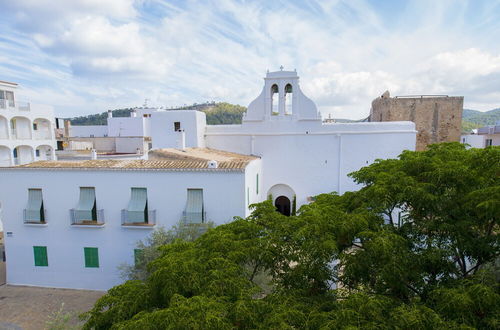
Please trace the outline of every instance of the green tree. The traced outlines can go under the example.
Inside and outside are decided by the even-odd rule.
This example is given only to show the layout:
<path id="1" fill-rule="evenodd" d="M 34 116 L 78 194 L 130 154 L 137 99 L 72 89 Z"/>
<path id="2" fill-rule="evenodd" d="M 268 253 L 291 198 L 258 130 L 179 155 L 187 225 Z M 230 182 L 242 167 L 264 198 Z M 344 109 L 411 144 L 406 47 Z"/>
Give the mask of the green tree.
<path id="1" fill-rule="evenodd" d="M 194 240 L 171 240 L 156 250 L 158 254 L 147 265 L 144 279 L 129 281 L 112 289 L 85 315 L 85 329 L 155 329 L 159 328 L 186 329 L 322 329 L 338 328 L 345 329 L 491 329 L 500 327 L 500 297 L 496 270 L 499 251 L 499 182 L 500 148 L 466 149 L 458 143 L 434 145 L 424 152 L 403 152 L 397 160 L 381 160 L 352 174 L 355 181 L 363 185 L 359 191 L 346 193 L 341 196 L 331 193 L 316 196 L 315 201 L 300 208 L 295 215 L 287 217 L 278 213 L 270 200 L 254 205 L 252 214 L 246 219 L 238 218 L 231 223 L 213 228 Z"/>

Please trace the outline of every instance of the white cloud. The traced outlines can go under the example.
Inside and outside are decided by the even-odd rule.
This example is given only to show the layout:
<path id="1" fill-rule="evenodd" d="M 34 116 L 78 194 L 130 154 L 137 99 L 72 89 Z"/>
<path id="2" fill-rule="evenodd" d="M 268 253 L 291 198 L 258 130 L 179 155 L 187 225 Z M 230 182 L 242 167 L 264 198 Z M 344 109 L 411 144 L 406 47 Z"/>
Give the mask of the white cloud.
<path id="1" fill-rule="evenodd" d="M 0 60 L 0 71 L 9 78 L 25 80 L 35 98 L 50 94 L 52 102 L 61 111 L 73 116 L 77 112 L 95 112 L 116 106 L 124 107 L 138 105 L 148 98 L 158 105 L 174 105 L 211 100 L 248 104 L 261 90 L 265 69 L 276 70 L 282 64 L 288 69 L 298 69 L 303 89 L 317 104 L 322 113 L 333 113 L 336 117 L 361 118 L 367 116 L 372 99 L 389 88 L 392 94 L 428 94 L 441 93 L 465 96 L 466 107 L 475 107 L 484 110 L 499 106 L 500 64 L 500 45 L 494 37 L 500 33 L 499 9 L 491 6 L 476 10 L 474 18 L 468 9 L 477 2 L 440 2 L 437 7 L 433 2 L 409 1 L 398 12 L 376 7 L 369 1 L 308 1 L 301 3 L 259 1 L 245 2 L 222 0 L 215 3 L 153 0 L 87 0 L 59 1 L 55 6 L 52 0 L 17 0 L 8 3 L 3 13 L 5 32 L 0 32 L 0 51 L 9 55 L 7 61 Z M 55 96 L 60 89 L 67 102 Z"/>

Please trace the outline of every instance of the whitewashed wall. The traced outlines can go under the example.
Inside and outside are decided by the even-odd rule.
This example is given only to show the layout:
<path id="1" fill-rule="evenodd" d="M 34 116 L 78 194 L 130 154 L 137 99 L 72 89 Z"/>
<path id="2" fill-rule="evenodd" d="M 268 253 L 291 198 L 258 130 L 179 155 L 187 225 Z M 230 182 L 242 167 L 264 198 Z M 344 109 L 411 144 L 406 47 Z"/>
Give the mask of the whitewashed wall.
<path id="1" fill-rule="evenodd" d="M 151 123 L 151 136 L 154 149 L 163 148 L 178 148 L 179 146 L 180 133 L 174 130 L 174 123 L 180 121 L 181 129 L 185 131 L 185 147 L 204 147 L 204 136 L 206 117 L 204 113 L 202 112 L 191 110 L 173 110 L 171 111 L 152 112 Z"/>
<path id="2" fill-rule="evenodd" d="M 107 119 L 108 126 L 108 136 L 113 137 L 140 137 L 145 136 L 144 127 L 144 120 L 147 118 L 141 117 L 115 117 Z"/>
<path id="3" fill-rule="evenodd" d="M 136 242 L 150 234 L 152 229 L 140 229 L 122 228 L 121 223 L 121 210 L 127 207 L 130 197 L 130 187 L 146 187 L 148 191 L 148 209 L 157 211 L 157 226 L 170 227 L 180 219 L 185 208 L 188 188 L 200 188 L 204 190 L 204 204 L 208 219 L 218 224 L 229 222 L 236 216 L 245 216 L 247 212 L 245 189 L 245 172 L 200 171 L 196 172 L 133 171 L 122 171 L 28 170 L 2 169 L 0 173 L 0 181 L 5 189 L 0 189 L 0 201 L 2 208 L 4 231 L 12 233 L 12 237 L 6 237 L 7 279 L 8 284 L 69 288 L 105 290 L 121 282 L 117 268 L 122 262 L 133 263 L 133 252 Z M 104 210 L 106 224 L 101 228 L 71 227 L 69 210 L 78 204 L 79 186 L 92 186 L 96 188 L 97 208 Z M 26 206 L 28 195 L 28 188 L 42 188 L 43 198 L 48 225 L 44 226 L 31 226 L 23 224 L 23 210 Z M 84 247 L 98 247 L 100 268 L 84 268 Z M 34 267 L 33 246 L 48 246 L 48 267 Z"/>
<path id="4" fill-rule="evenodd" d="M 80 126 L 72 125 L 70 129 L 70 137 L 103 137 L 107 136 L 108 132 L 108 126 L 106 125 L 98 125 Z"/>

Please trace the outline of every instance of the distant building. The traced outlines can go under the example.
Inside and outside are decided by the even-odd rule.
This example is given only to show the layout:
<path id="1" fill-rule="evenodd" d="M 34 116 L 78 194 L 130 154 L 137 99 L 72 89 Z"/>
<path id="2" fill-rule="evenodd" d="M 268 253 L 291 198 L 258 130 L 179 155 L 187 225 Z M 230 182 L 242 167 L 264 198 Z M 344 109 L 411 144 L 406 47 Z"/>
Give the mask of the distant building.
<path id="1" fill-rule="evenodd" d="M 466 134 L 461 136 L 461 143 L 467 144 L 471 147 L 476 148 L 484 148 L 490 146 L 500 146 L 500 120 L 494 125 L 488 125 L 480 128 L 476 130 L 473 130 L 472 134 Z"/>
<path id="2" fill-rule="evenodd" d="M 460 142 L 463 106 L 463 96 L 457 96 L 435 95 L 401 96 L 391 97 L 387 90 L 383 95 L 373 100 L 370 115 L 368 120 L 372 122 L 395 121 L 411 121 L 415 123 L 417 132 L 416 150 L 423 150 L 430 144 L 444 142 Z"/>
<path id="3" fill-rule="evenodd" d="M 55 154 L 56 142 L 54 134 L 54 130 L 55 126 L 53 108 L 49 106 L 23 102 L 18 101 L 16 95 L 18 84 L 4 81 L 0 81 L 0 167 L 24 164 L 35 161 L 42 160 L 56 160 Z"/>
<path id="4" fill-rule="evenodd" d="M 129 117 L 113 117 L 112 110 L 108 111 L 107 125 L 69 125 L 68 131 L 68 135 L 60 137 L 60 141 L 65 145 L 64 150 L 71 150 L 75 151 L 95 149 L 98 153 L 119 154 L 144 154 L 152 147 L 150 135 L 150 119 L 152 113 L 158 111 L 158 109 L 152 108 L 137 108 L 132 111 Z"/>
<path id="5" fill-rule="evenodd" d="M 335 191 L 341 194 L 360 187 L 347 175 L 379 159 L 395 158 L 404 150 L 414 150 L 416 138 L 415 124 L 408 121 L 342 123 L 324 123 L 313 101 L 301 92 L 298 74 L 293 71 L 267 72 L 261 94 L 249 105 L 241 125 L 207 125 L 204 113 L 196 111 L 154 111 L 147 117 L 150 124 L 149 131 L 154 149 L 147 160 L 90 160 L 81 162 L 47 161 L 0 169 L 2 184 L 9 188 L 0 190 L 0 199 L 5 217 L 7 264 L 7 282 L 11 284 L 105 290 L 121 282 L 117 267 L 124 262 L 131 264 L 140 251 L 134 250 L 136 241 L 146 238 L 156 226 L 169 227 L 181 221 L 188 224 L 201 224 L 211 221 L 220 224 L 231 222 L 234 216 L 246 217 L 251 213 L 250 205 L 270 198 L 279 213 L 289 216 L 317 195 Z"/>

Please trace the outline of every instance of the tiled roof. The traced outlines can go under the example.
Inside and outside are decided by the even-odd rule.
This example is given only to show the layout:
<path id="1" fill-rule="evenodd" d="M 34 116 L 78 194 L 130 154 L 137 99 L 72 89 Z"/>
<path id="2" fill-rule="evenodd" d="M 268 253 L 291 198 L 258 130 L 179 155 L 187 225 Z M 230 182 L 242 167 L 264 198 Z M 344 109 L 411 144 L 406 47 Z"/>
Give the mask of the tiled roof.
<path id="1" fill-rule="evenodd" d="M 92 169 L 115 170 L 208 170 L 215 171 L 219 170 L 226 171 L 243 170 L 249 162 L 258 158 L 256 157 L 203 148 L 189 148 L 185 152 L 178 150 L 172 149 L 165 149 L 154 152 L 151 160 L 113 160 L 109 159 L 74 161 L 39 161 L 23 165 L 12 167 L 18 169 L 28 168 L 33 169 Z M 217 168 L 208 168 L 208 160 L 216 160 L 218 164 Z"/>

